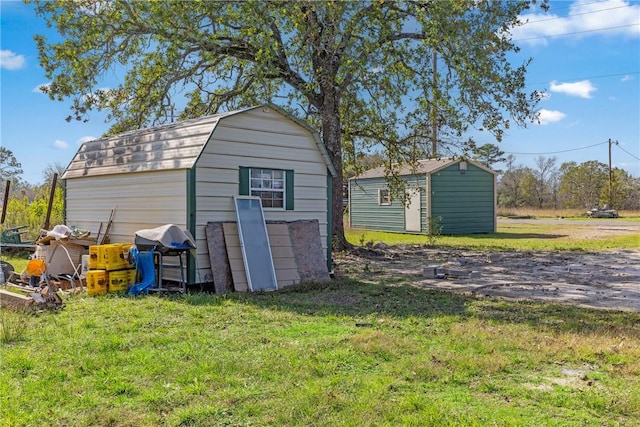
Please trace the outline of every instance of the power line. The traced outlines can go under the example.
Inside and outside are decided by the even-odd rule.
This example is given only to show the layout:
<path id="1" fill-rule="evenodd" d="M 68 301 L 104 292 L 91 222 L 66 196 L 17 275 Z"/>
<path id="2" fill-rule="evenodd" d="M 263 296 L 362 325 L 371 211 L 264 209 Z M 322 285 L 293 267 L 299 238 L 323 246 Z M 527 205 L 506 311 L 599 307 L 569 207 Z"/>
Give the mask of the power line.
<path id="1" fill-rule="evenodd" d="M 567 36 L 580 34 L 597 32 L 610 30 L 631 27 L 640 25 L 640 23 L 633 23 L 635 24 L 630 24 L 618 26 L 609 27 L 598 29 L 587 30 L 568 33 L 555 34 L 518 39 L 514 39 L 511 41 L 524 41 L 540 39 Z"/>
<path id="2" fill-rule="evenodd" d="M 634 158 L 638 160 L 640 160 L 640 157 L 637 156 L 631 153 L 619 146 L 619 144 L 616 144 L 615 146 L 629 155 Z"/>
<path id="3" fill-rule="evenodd" d="M 633 71 L 631 72 L 621 73 L 601 75 L 590 76 L 580 77 L 568 79 L 553 79 L 557 82 L 580 81 L 578 80 L 595 79 L 601 78 L 616 77 L 630 75 L 640 74 L 640 71 Z M 545 84 L 549 81 L 539 81 L 541 82 L 527 83 L 527 86 Z"/>
<path id="4" fill-rule="evenodd" d="M 555 7 L 555 5 L 549 5 L 549 11 L 551 11 L 555 12 L 555 11 L 571 9 L 571 8 L 575 6 L 572 3 L 571 5 L 563 7 Z M 603 1 L 599 0 L 598 0 L 586 3 L 581 3 L 581 6 L 591 5 L 592 4 L 603 3 Z"/>
<path id="5" fill-rule="evenodd" d="M 528 21 L 522 24 L 522 26 L 535 23 L 555 20 L 562 19 L 568 19 L 575 16 L 579 16 L 583 15 L 603 12 L 605 11 L 630 7 L 626 4 L 622 6 L 611 7 L 609 8 L 592 11 L 578 13 L 574 13 L 567 16 L 560 16 L 532 21 Z"/>
<path id="6" fill-rule="evenodd" d="M 505 152 L 505 154 L 522 155 L 545 155 L 563 153 L 568 152 L 577 151 L 590 148 L 608 143 L 608 140 L 603 142 L 587 146 L 570 149 L 558 151 L 550 152 L 527 153 Z"/>

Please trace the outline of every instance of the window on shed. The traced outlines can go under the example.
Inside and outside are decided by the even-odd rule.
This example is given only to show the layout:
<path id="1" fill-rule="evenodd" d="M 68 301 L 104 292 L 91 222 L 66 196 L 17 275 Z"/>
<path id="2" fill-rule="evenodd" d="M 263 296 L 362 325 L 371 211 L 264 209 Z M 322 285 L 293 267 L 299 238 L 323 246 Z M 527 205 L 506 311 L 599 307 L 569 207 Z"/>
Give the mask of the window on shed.
<path id="1" fill-rule="evenodd" d="M 293 190 L 293 170 L 289 170 L 260 168 L 240 167 L 240 181 L 239 195 L 248 195 L 260 197 L 262 203 L 262 207 L 266 209 L 274 209 L 293 210 L 293 203 L 294 199 Z"/>
<path id="2" fill-rule="evenodd" d="M 386 189 L 378 189 L 378 204 L 381 205 L 390 205 L 391 203 L 391 199 L 389 189 L 384 188 Z"/>

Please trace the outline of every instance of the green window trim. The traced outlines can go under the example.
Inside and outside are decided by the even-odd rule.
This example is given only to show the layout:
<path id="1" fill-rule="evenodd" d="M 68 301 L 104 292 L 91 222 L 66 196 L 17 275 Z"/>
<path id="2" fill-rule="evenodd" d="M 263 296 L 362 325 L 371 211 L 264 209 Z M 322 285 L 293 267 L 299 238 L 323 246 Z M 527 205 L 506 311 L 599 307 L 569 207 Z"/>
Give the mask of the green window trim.
<path id="1" fill-rule="evenodd" d="M 250 179 L 251 169 L 283 170 L 285 174 L 285 195 L 284 208 L 281 210 L 294 210 L 294 170 L 288 170 L 260 167 L 255 167 L 239 166 L 239 184 L 238 195 L 250 195 L 251 187 L 251 177 Z M 282 208 L 264 208 L 267 209 L 272 209 L 277 210 Z"/>

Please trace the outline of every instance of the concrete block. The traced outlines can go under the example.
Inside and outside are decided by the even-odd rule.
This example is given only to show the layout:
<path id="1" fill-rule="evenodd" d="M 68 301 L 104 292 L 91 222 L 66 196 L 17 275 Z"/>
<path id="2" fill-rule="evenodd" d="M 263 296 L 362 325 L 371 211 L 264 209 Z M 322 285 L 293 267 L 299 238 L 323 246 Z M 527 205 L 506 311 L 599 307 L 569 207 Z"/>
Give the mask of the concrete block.
<path id="1" fill-rule="evenodd" d="M 448 271 L 448 275 L 451 277 L 459 277 L 466 276 L 470 273 L 466 270 L 451 268 L 449 268 Z"/>
<path id="2" fill-rule="evenodd" d="M 423 277 L 428 278 L 435 278 L 437 275 L 437 269 L 441 266 L 433 265 L 429 265 L 431 266 L 427 266 L 423 267 Z"/>
<path id="3" fill-rule="evenodd" d="M 500 254 L 495 253 L 491 253 L 487 255 L 487 261 L 490 263 L 494 263 L 500 261 L 502 257 Z"/>

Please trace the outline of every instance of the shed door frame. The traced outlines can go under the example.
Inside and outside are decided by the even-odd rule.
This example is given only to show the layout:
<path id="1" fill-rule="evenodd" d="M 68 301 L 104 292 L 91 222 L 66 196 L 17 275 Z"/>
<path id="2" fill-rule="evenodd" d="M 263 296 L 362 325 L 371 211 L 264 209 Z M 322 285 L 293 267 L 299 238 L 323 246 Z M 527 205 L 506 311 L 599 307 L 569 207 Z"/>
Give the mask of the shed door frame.
<path id="1" fill-rule="evenodd" d="M 411 188 L 407 188 L 405 194 L 406 194 L 407 204 L 405 204 L 405 231 L 412 232 L 421 232 L 421 192 L 419 187 L 413 187 Z"/>

